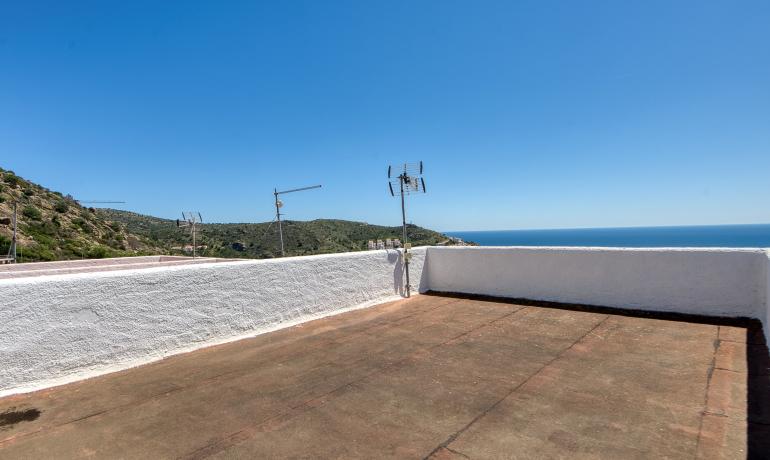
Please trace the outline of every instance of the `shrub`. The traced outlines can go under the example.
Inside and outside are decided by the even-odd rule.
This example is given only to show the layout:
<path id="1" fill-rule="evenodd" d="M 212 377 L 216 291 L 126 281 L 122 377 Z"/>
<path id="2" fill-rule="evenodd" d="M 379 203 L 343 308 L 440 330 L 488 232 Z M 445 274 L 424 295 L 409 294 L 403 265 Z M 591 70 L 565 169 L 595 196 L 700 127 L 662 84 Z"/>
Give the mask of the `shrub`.
<path id="1" fill-rule="evenodd" d="M 42 217 L 42 215 L 38 209 L 33 206 L 29 205 L 23 209 L 22 215 L 30 219 L 36 220 L 40 220 Z"/>
<path id="2" fill-rule="evenodd" d="M 58 229 L 55 224 L 51 222 L 47 222 L 37 221 L 22 226 L 23 231 L 29 236 L 36 240 L 42 235 L 53 236 L 58 236 Z"/>
<path id="3" fill-rule="evenodd" d="M 92 247 L 88 252 L 88 258 L 103 258 L 108 257 L 110 253 L 109 249 L 103 246 L 97 245 Z"/>
<path id="4" fill-rule="evenodd" d="M 3 179 L 5 183 L 11 185 L 9 186 L 15 187 L 20 183 L 21 179 L 12 172 L 11 171 L 7 171 L 4 175 Z"/>
<path id="5" fill-rule="evenodd" d="M 65 213 L 69 210 L 69 205 L 64 201 L 58 201 L 54 206 L 54 210 L 59 213 Z"/>
<path id="6" fill-rule="evenodd" d="M 54 252 L 47 248 L 37 244 L 34 244 L 30 246 L 19 247 L 19 255 L 23 255 L 23 261 L 51 261 L 57 259 L 56 254 Z"/>
<path id="7" fill-rule="evenodd" d="M 61 243 L 61 247 L 66 254 L 78 257 L 84 257 L 86 253 L 86 248 L 83 247 L 79 241 L 75 240 L 68 239 L 64 239 Z"/>
<path id="8" fill-rule="evenodd" d="M 0 203 L 2 203 L 6 201 L 6 199 L 4 195 L 0 195 Z"/>
<path id="9" fill-rule="evenodd" d="M 45 234 L 40 234 L 33 237 L 40 247 L 41 251 L 46 251 L 51 249 L 51 248 L 56 246 L 56 242 L 54 238 Z"/>
<path id="10" fill-rule="evenodd" d="M 72 220 L 72 223 L 81 230 L 86 233 L 90 234 L 92 233 L 92 229 L 91 227 L 85 219 L 79 217 Z"/>
<path id="11" fill-rule="evenodd" d="M 23 193 L 24 193 L 25 196 L 29 197 L 34 195 L 35 194 L 33 190 L 31 189 L 25 189 Z"/>

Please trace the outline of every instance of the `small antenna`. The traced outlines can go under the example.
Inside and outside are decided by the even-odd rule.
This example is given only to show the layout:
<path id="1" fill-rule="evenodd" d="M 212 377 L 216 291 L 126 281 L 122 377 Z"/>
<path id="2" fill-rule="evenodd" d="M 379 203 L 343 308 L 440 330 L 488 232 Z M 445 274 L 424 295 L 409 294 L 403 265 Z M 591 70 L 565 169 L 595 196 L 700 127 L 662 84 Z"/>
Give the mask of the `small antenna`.
<path id="1" fill-rule="evenodd" d="M 405 163 L 396 167 L 388 166 L 389 189 L 391 196 L 400 196 L 401 200 L 404 253 L 404 259 L 406 282 L 406 297 L 410 297 L 409 261 L 412 255 L 408 252 L 411 246 L 407 238 L 407 230 L 405 212 L 405 196 L 407 195 L 426 192 L 424 178 L 422 177 L 423 171 L 423 161 L 417 163 Z M 398 172 L 398 177 L 393 175 Z"/>
<path id="2" fill-rule="evenodd" d="M 321 185 L 316 185 L 312 186 L 304 187 L 282 191 L 278 191 L 277 189 L 274 189 L 274 193 L 276 213 L 276 218 L 278 225 L 280 240 L 281 256 L 284 257 L 285 256 L 283 235 L 282 230 L 281 217 L 280 208 L 283 207 L 283 202 L 278 199 L 278 195 L 284 194 L 308 190 L 320 188 L 323 186 Z"/>
<path id="3" fill-rule="evenodd" d="M 17 237 L 18 229 L 18 206 L 21 201 L 29 203 L 28 199 L 23 196 L 13 200 L 13 213 L 11 218 L 4 218 L 0 224 L 12 226 L 12 237 L 6 258 L 0 257 L 0 263 L 18 263 L 19 257 L 17 257 L 17 250 L 22 250 L 18 246 L 18 241 Z"/>
<path id="4" fill-rule="evenodd" d="M 4 218 L 0 220 L 0 224 L 7 225 L 12 225 L 12 238 L 9 246 L 7 255 L 4 257 L 0 257 L 0 263 L 17 263 L 17 214 L 18 202 L 14 199 L 13 206 L 13 213 L 11 218 Z"/>
<path id="5" fill-rule="evenodd" d="M 192 238 L 192 246 L 193 258 L 196 258 L 196 228 L 197 224 L 204 223 L 200 212 L 182 212 L 182 220 L 177 219 L 176 222 L 177 227 L 182 228 L 189 227 L 191 232 Z"/>

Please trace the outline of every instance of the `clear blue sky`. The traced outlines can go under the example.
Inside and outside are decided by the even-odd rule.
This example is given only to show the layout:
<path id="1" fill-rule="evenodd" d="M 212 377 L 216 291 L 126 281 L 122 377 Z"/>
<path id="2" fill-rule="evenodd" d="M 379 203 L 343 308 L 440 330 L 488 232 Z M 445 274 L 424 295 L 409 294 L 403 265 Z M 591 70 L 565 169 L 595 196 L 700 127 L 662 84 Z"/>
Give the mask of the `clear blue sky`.
<path id="1" fill-rule="evenodd" d="M 379 1 L 172 2 L 150 1 L 0 1 L 0 165 L 48 187 L 84 199 L 125 199 L 127 210 L 175 218 L 181 210 L 199 210 L 208 221 L 263 221 L 272 219 L 271 190 L 323 183 L 323 190 L 287 195 L 285 212 L 290 219 L 339 218 L 397 225 L 399 204 L 387 194 L 386 167 L 389 162 L 424 160 L 429 194 L 412 199 L 409 215 L 415 223 L 442 230 L 744 223 L 770 222 L 770 1 L 559 1 Z"/>

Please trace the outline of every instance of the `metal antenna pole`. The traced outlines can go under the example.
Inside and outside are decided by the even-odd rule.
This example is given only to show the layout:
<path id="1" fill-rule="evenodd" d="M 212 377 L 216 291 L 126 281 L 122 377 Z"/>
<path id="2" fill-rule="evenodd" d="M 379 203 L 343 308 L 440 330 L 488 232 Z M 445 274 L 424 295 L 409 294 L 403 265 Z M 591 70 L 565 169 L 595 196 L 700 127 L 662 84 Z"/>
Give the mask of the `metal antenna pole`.
<path id="1" fill-rule="evenodd" d="M 280 215 L 281 217 L 280 210 L 280 202 L 278 199 L 279 194 L 276 189 L 274 189 L 275 201 L 276 213 L 276 217 L 278 224 L 280 240 L 281 257 L 285 257 L 284 243 L 282 231 L 282 225 Z"/>
<path id="2" fill-rule="evenodd" d="M 407 256 L 408 246 L 407 231 L 405 215 L 405 206 L 404 189 L 404 185 L 406 178 L 406 171 L 399 176 L 400 182 L 401 199 L 402 215 L 402 222 L 404 245 L 404 262 L 406 281 L 406 298 L 410 297 L 410 289 L 409 266 L 409 259 Z"/>
<path id="3" fill-rule="evenodd" d="M 193 250 L 193 258 L 196 258 L 196 224 L 194 219 L 193 217 L 191 232 L 192 230 Z"/>
<path id="4" fill-rule="evenodd" d="M 13 259 L 13 263 L 17 263 L 17 203 L 18 202 L 14 201 L 13 210 L 13 232 L 11 246 L 12 255 Z"/>
<path id="5" fill-rule="evenodd" d="M 204 222 L 201 215 L 198 211 L 197 216 L 192 212 L 182 212 L 182 220 L 177 219 L 176 224 L 178 228 L 184 227 L 189 228 L 191 233 L 192 239 L 192 253 L 194 259 L 197 255 L 197 224 Z M 183 252 L 185 249 L 183 246 Z"/>
<path id="6" fill-rule="evenodd" d="M 408 236 L 405 206 L 405 195 L 416 193 L 425 193 L 425 183 L 422 177 L 423 171 L 423 164 L 421 160 L 419 163 L 405 163 L 396 167 L 388 166 L 388 185 L 391 196 L 395 196 L 398 192 L 401 198 L 402 218 L 403 259 L 405 278 L 405 297 L 410 297 L 411 291 L 409 268 L 409 264 L 412 254 L 410 253 L 411 245 L 408 241 Z M 400 174 L 395 175 L 396 170 L 401 170 Z M 394 183 L 398 179 L 398 184 Z"/>
<path id="7" fill-rule="evenodd" d="M 281 257 L 285 257 L 284 242 L 282 231 L 282 226 L 280 209 L 283 204 L 277 197 L 281 194 L 290 193 L 307 190 L 314 189 L 323 187 L 320 185 L 305 187 L 282 191 L 280 192 L 274 189 L 275 204 L 276 212 L 276 219 L 278 222 L 278 226 L 280 238 L 281 252 Z"/>

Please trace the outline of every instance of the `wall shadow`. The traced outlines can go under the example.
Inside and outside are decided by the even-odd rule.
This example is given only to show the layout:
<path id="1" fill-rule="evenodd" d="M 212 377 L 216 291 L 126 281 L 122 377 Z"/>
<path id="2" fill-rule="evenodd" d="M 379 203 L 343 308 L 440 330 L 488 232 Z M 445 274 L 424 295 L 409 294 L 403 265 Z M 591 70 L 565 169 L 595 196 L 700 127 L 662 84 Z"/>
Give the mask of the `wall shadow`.
<path id="1" fill-rule="evenodd" d="M 747 325 L 746 356 L 748 373 L 747 392 L 747 459 L 765 459 L 770 458 L 770 354 L 768 353 L 767 342 L 763 332 L 762 325 L 759 320 L 753 320 Z"/>
<path id="2" fill-rule="evenodd" d="M 596 313 L 665 320 L 705 324 L 742 327 L 746 327 L 754 319 L 743 317 L 720 317 L 685 313 L 654 311 L 595 305 L 566 303 L 562 302 L 536 300 L 523 298 L 515 298 L 486 295 L 436 291 L 430 290 L 424 294 L 445 297 L 475 300 L 483 300 L 527 306 L 531 306 L 576 311 L 582 311 Z"/>
<path id="3" fill-rule="evenodd" d="M 405 272 L 403 262 L 403 255 L 401 251 L 397 250 L 387 250 L 387 258 L 388 262 L 394 264 L 393 278 L 394 292 L 403 297 L 406 295 L 406 287 Z M 423 261 L 422 269 L 420 273 L 419 279 L 415 278 L 415 270 L 410 270 L 410 282 L 413 293 L 425 293 L 429 289 L 427 276 L 428 270 L 429 259 L 426 251 Z"/>
<path id="4" fill-rule="evenodd" d="M 405 296 L 405 274 L 404 267 L 402 262 L 403 256 L 399 250 L 387 250 L 387 256 L 388 262 L 394 264 L 393 280 L 394 288 L 394 292 L 399 295 Z"/>

